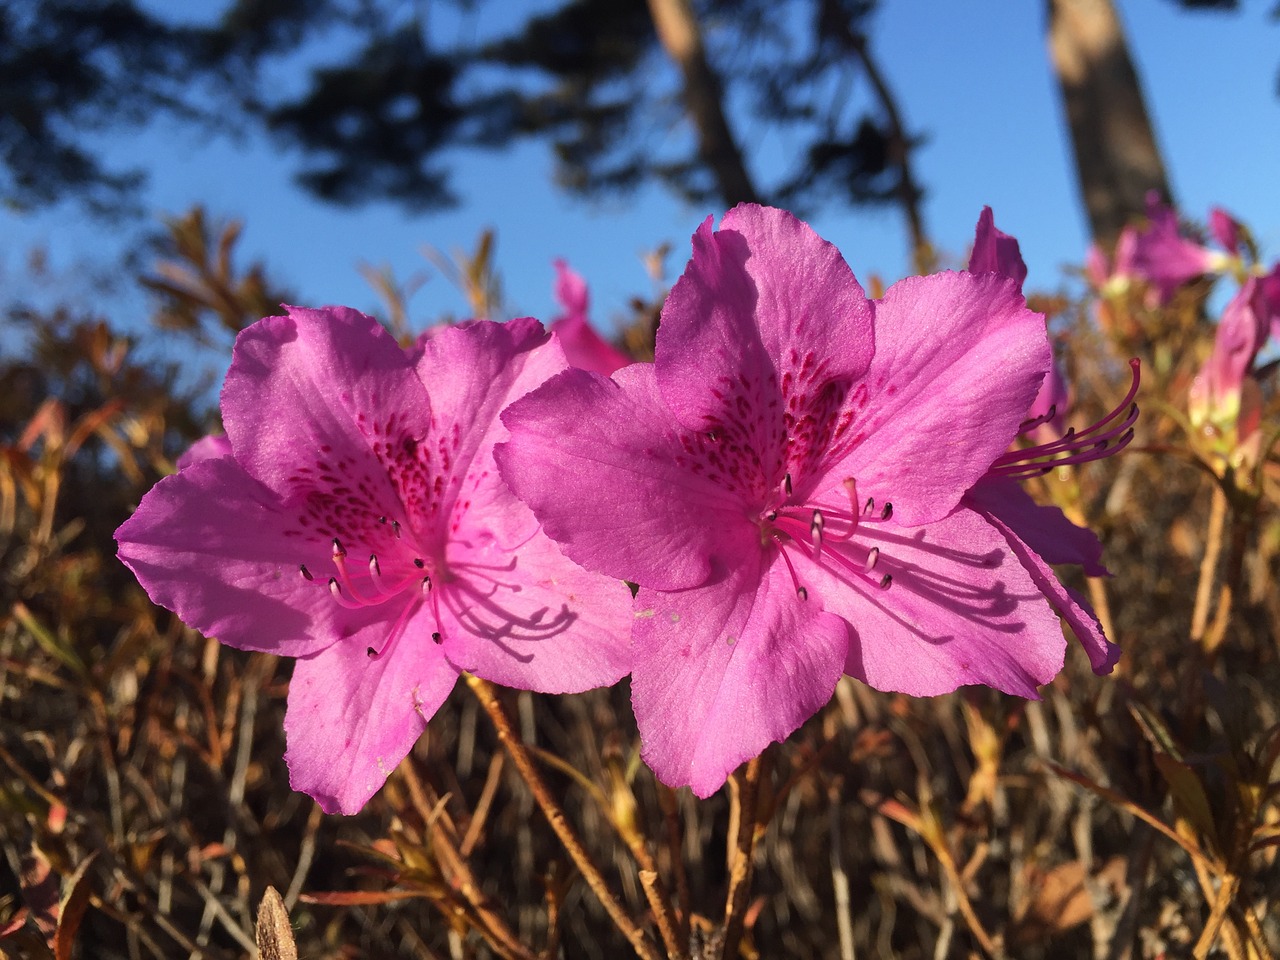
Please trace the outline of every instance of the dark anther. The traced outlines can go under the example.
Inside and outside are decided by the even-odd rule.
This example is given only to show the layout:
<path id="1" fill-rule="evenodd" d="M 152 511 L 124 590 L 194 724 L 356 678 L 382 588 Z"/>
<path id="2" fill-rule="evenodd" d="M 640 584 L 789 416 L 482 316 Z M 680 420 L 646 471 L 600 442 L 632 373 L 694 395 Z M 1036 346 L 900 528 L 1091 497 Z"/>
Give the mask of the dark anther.
<path id="1" fill-rule="evenodd" d="M 787 496 L 791 496 L 793 491 L 792 480 L 791 474 L 787 473 L 784 477 L 784 489 Z"/>
<path id="2" fill-rule="evenodd" d="M 335 537 L 332 541 L 333 549 L 333 555 L 336 557 L 346 557 L 346 552 L 339 539 Z"/>
<path id="3" fill-rule="evenodd" d="M 425 566 L 425 561 L 421 558 L 415 558 L 413 561 L 414 565 L 419 569 L 423 569 Z"/>
<path id="4" fill-rule="evenodd" d="M 891 585 L 893 581 L 892 575 L 886 574 L 880 579 L 879 586 L 883 589 L 888 589 Z"/>
<path id="5" fill-rule="evenodd" d="M 401 536 L 401 526 L 398 521 L 393 520 L 391 521 L 394 535 L 398 540 Z"/>
<path id="6" fill-rule="evenodd" d="M 864 515 L 869 514 L 874 510 L 875 502 L 873 497 L 869 497 L 864 506 Z"/>
<path id="7" fill-rule="evenodd" d="M 778 512 L 776 510 L 768 513 L 765 517 L 766 521 L 772 522 L 776 520 L 778 516 Z"/>
<path id="8" fill-rule="evenodd" d="M 385 525 L 387 522 L 387 518 L 384 516 L 377 517 L 377 522 Z"/>
<path id="9" fill-rule="evenodd" d="M 301 575 L 308 581 L 312 581 L 314 578 L 308 569 L 305 564 L 300 564 L 299 567 Z"/>
<path id="10" fill-rule="evenodd" d="M 888 520 L 892 517 L 893 511 L 893 506 L 891 502 L 886 502 L 881 514 L 881 520 Z"/>
<path id="11" fill-rule="evenodd" d="M 806 588 L 802 586 L 797 588 L 797 596 L 803 601 L 807 601 L 808 597 L 808 592 Z"/>
<path id="12" fill-rule="evenodd" d="M 810 528 L 811 534 L 820 534 L 824 528 L 825 520 L 823 514 L 818 510 L 814 510 Z"/>
<path id="13" fill-rule="evenodd" d="M 433 632 L 431 636 L 433 642 L 438 644 L 442 643 L 442 635 L 438 632 Z"/>
<path id="14" fill-rule="evenodd" d="M 373 646 L 369 646 L 366 651 L 367 657 L 371 659 L 377 656 L 377 652 Z"/>

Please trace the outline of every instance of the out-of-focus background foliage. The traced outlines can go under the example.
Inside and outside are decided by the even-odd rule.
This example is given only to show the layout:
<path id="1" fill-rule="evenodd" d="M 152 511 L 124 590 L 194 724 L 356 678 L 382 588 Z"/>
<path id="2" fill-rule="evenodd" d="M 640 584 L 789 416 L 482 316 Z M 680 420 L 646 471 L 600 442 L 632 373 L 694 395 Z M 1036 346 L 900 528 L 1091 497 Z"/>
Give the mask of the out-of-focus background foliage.
<path id="1" fill-rule="evenodd" d="M 280 892 L 301 957 L 618 957 L 630 949 L 573 869 L 467 688 L 460 686 L 406 762 L 359 817 L 331 818 L 287 787 L 281 722 L 290 663 L 221 648 L 152 606 L 115 557 L 111 532 L 192 441 L 217 427 L 216 384 L 234 333 L 286 300 L 314 302 L 240 251 L 242 224 L 197 206 L 146 230 L 144 173 L 108 162 L 101 141 L 163 121 L 215 137 L 271 135 L 319 202 L 408 208 L 427 226 L 442 204 L 469 202 L 454 186 L 474 152 L 549 145 L 557 187 L 619 213 L 662 188 L 687 203 L 687 225 L 741 200 L 762 200 L 818 217 L 892 218 L 914 269 L 964 265 L 965 234 L 934 238 L 919 159 L 929 142 L 879 52 L 876 25 L 902 2 L 590 0 L 532 5 L 494 30 L 454 31 L 446 44 L 429 27 L 441 9 L 465 26 L 486 3 L 236 0 L 197 20 L 173 20 L 165 5 L 124 0 L 14 0 L 0 8 L 0 189 L 13 224 L 55 208 L 93 225 L 109 251 L 31 248 L 16 270 L 5 250 L 0 371 L 0 950 L 17 957 L 235 957 L 253 954 L 255 915 L 268 885 Z M 706 803 L 660 789 L 639 762 L 625 686 L 575 697 L 507 696 L 508 706 L 589 852 L 655 949 L 664 951 L 642 879 L 652 869 L 670 894 L 684 955 L 717 958 L 739 815 L 755 807 L 756 872 L 734 957 L 1273 957 L 1279 950 L 1280 835 L 1280 701 L 1275 346 L 1255 365 L 1261 455 L 1241 461 L 1230 439 L 1190 425 L 1186 398 L 1237 278 L 1191 281 L 1160 306 L 1144 290 L 1032 271 L 1033 306 L 1046 312 L 1072 386 L 1071 423 L 1089 424 L 1123 397 L 1131 355 L 1144 361 L 1143 418 L 1134 446 L 1122 456 L 1036 480 L 1032 492 L 1101 532 L 1114 578 L 1086 586 L 1126 653 L 1113 677 L 1093 678 L 1079 650 L 1039 703 L 1025 703 L 980 690 L 919 702 L 843 682 L 830 706 L 768 758 L 756 804 L 728 789 Z M 1059 94 L 1078 219 L 1105 252 L 1153 191 L 1175 202 L 1177 157 L 1163 156 L 1117 13 L 1106 0 L 1050 0 L 1035 45 Z M 477 224 L 470 234 L 439 239 L 417 277 L 364 263 L 369 300 L 403 340 L 452 315 L 506 316 L 503 248 Z M 684 247 L 607 230 L 592 244 L 635 269 L 630 295 L 594 303 L 635 357 L 647 357 L 664 288 L 680 270 Z M 1187 31 L 1261 14 L 1255 5 L 1183 3 Z M 1278 254 L 1275 192 L 1234 213 L 1259 228 L 1265 253 Z M 945 86 L 956 111 L 1005 111 L 1011 140 L 1025 122 L 1001 103 L 974 103 L 958 75 Z M 375 255 L 341 235 L 295 233 L 289 249 L 339 245 L 353 264 Z M 549 221 L 536 269 L 564 252 Z M 194 151 L 187 161 L 218 190 L 219 169 Z M 510 172 L 527 191 L 543 190 L 542 170 Z"/>

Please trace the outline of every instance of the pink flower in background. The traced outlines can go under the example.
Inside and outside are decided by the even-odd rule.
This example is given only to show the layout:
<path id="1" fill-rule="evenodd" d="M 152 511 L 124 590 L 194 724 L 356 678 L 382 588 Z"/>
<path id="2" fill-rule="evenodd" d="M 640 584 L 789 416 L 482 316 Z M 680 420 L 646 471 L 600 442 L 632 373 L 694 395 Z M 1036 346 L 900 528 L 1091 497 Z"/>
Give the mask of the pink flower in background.
<path id="1" fill-rule="evenodd" d="M 1152 287 L 1159 305 L 1167 303 L 1179 287 L 1202 275 L 1222 269 L 1224 257 L 1181 235 L 1176 212 L 1161 201 L 1154 191 L 1147 196 L 1147 226 L 1137 232 L 1132 261 L 1132 271 Z"/>
<path id="2" fill-rule="evenodd" d="M 557 272 L 555 295 L 564 312 L 552 322 L 550 329 L 559 339 L 569 364 L 577 368 L 608 375 L 632 362 L 629 358 L 603 339 L 591 326 L 588 320 L 589 293 L 584 279 L 568 267 L 565 261 L 559 259 L 553 262 Z"/>
<path id="3" fill-rule="evenodd" d="M 188 624 L 232 646 L 298 658 L 290 686 L 286 727 L 291 785 L 314 796 L 326 811 L 357 812 L 407 753 L 464 669 L 501 684 L 550 692 L 572 692 L 614 682 L 629 670 L 629 593 L 624 585 L 582 570 L 566 559 L 500 479 L 493 461 L 493 445 L 507 435 L 497 416 L 503 407 L 567 365 L 536 321 L 484 322 L 443 330 L 424 344 L 416 364 L 374 320 L 347 308 L 289 309 L 289 316 L 266 318 L 239 334 L 221 400 L 227 438 L 199 443 L 178 473 L 159 482 L 117 533 L 120 555 L 156 602 L 174 611 Z"/>
<path id="4" fill-rule="evenodd" d="M 1229 254 L 1233 256 L 1239 256 L 1242 242 L 1242 225 L 1230 214 L 1218 206 L 1210 209 L 1209 222 L 1209 229 L 1217 243 Z"/>
<path id="5" fill-rule="evenodd" d="M 1013 237 L 995 228 L 993 212 L 989 206 L 984 206 L 975 230 L 975 236 L 968 268 L 971 273 L 993 272 L 1012 279 L 1021 291 L 1028 272 L 1020 252 L 1018 241 Z"/>
<path id="6" fill-rule="evenodd" d="M 1189 393 L 1189 414 L 1193 425 L 1211 424 L 1223 432 L 1239 430 L 1241 438 L 1256 429 L 1257 424 L 1240 424 L 1242 387 L 1258 353 L 1266 342 L 1272 317 L 1263 278 L 1251 277 L 1226 307 L 1217 328 L 1212 353 L 1195 378 Z M 1280 268 L 1271 276 L 1280 281 Z"/>
<path id="7" fill-rule="evenodd" d="M 502 473 L 570 556 L 591 569 L 636 582 L 632 691 L 644 758 L 663 781 L 708 796 L 742 762 L 789 734 L 827 702 L 842 672 L 882 689 L 930 696 L 976 682 L 1029 698 L 1061 669 L 1066 641 L 1050 600 L 1061 591 L 1049 568 L 1061 519 L 1015 503 L 1030 530 L 1015 542 L 1004 526 L 962 501 L 1007 451 L 1051 364 L 1043 317 L 1027 310 L 1015 284 L 996 274 L 949 273 L 903 280 L 872 304 L 835 248 L 784 211 L 743 204 L 726 214 L 718 232 L 709 220 L 695 233 L 693 258 L 664 306 L 655 365 L 635 364 L 607 379 L 577 370 L 563 373 L 507 409 L 511 439 L 496 450 Z M 1047 556 L 1022 556 L 1029 542 Z"/>
<path id="8" fill-rule="evenodd" d="M 1276 263 L 1270 272 L 1260 277 L 1258 281 L 1261 292 L 1262 301 L 1270 326 L 1270 332 L 1272 337 L 1280 340 L 1280 263 Z"/>
<path id="9" fill-rule="evenodd" d="M 225 435 L 208 435 L 193 443 L 178 459 L 176 465 L 179 470 L 202 460 L 218 458 L 231 455 L 231 449 L 230 442 Z"/>

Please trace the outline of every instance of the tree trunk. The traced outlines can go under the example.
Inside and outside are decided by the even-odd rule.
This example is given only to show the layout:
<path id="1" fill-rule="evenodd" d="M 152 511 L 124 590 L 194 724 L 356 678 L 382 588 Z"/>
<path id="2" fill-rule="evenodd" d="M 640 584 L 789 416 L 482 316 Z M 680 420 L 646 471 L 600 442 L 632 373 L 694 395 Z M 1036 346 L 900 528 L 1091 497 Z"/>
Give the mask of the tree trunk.
<path id="1" fill-rule="evenodd" d="M 648 0 L 651 14 L 659 39 L 668 54 L 681 70 L 683 76 L 685 104 L 697 130 L 699 158 L 712 172 L 722 199 L 729 207 L 741 202 L 759 202 L 759 196 L 745 166 L 742 153 L 734 138 L 723 109 L 723 93 L 719 79 L 707 60 L 698 23 L 688 0 Z"/>
<path id="2" fill-rule="evenodd" d="M 1152 189 L 1172 203 L 1168 181 L 1118 15 L 1111 0 L 1047 0 L 1049 47 L 1062 94 L 1083 199 L 1094 240 L 1106 250 L 1112 249 L 1122 227 L 1135 215 L 1143 212 L 1146 193 Z"/>

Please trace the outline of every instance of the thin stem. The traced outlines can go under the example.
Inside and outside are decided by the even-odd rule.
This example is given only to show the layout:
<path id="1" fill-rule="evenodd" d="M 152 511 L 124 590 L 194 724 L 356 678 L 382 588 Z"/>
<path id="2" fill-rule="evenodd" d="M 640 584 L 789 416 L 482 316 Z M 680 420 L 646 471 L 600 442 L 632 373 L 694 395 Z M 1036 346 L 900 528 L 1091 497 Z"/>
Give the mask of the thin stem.
<path id="1" fill-rule="evenodd" d="M 605 879 L 568 823 L 563 811 L 554 799 L 540 775 L 532 758 L 513 726 L 492 685 L 486 681 L 466 673 L 466 682 L 491 720 L 500 741 L 564 848 L 617 928 L 631 944 L 637 955 L 645 960 L 661 960 L 656 948 L 627 914 L 608 888 Z"/>
<path id="2" fill-rule="evenodd" d="M 1213 622 L 1204 637 L 1203 648 L 1209 657 L 1214 656 L 1225 638 L 1233 610 L 1234 599 L 1238 589 L 1243 571 L 1243 562 L 1249 526 L 1237 513 L 1232 519 L 1228 556 Z"/>
<path id="3" fill-rule="evenodd" d="M 676 891 L 679 929 L 682 943 L 689 942 L 690 895 L 682 848 L 682 834 L 679 813 L 678 800 L 676 792 L 664 784 L 658 783 L 658 796 L 666 827 L 667 842 Z"/>
<path id="4" fill-rule="evenodd" d="M 1226 496 L 1219 486 L 1214 485 L 1205 553 L 1201 563 L 1191 626 L 1191 639 L 1197 643 L 1202 643 L 1206 630 L 1214 576 L 1221 551 L 1227 508 Z"/>
<path id="5" fill-rule="evenodd" d="M 637 874 L 651 909 L 670 960 L 687 960 L 687 953 L 683 948 L 681 939 L 666 895 L 660 884 L 659 876 L 655 870 L 641 869 Z"/>
<path id="6" fill-rule="evenodd" d="M 737 830 L 723 925 L 722 960 L 735 960 L 743 928 L 743 920 L 749 898 L 757 830 L 756 810 L 762 763 L 761 757 L 756 757 L 748 762 L 741 776 L 736 796 Z"/>

